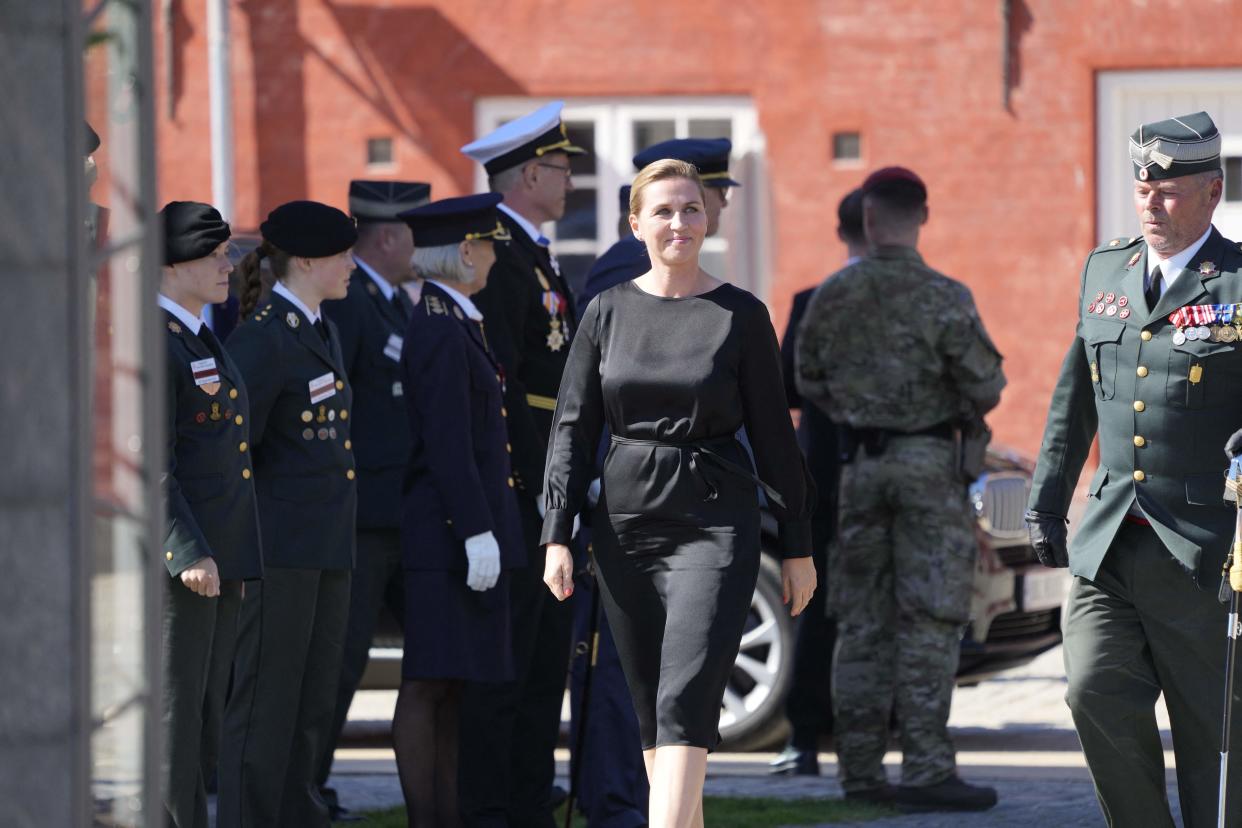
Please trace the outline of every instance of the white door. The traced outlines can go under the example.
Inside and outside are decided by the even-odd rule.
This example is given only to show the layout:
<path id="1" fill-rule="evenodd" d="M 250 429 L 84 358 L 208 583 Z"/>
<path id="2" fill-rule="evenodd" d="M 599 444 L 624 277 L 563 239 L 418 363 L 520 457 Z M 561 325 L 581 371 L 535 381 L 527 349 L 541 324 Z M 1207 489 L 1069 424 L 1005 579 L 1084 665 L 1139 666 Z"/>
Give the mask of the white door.
<path id="1" fill-rule="evenodd" d="M 1215 225 L 1226 238 L 1242 242 L 1242 69 L 1207 70 L 1114 71 L 1097 74 L 1097 213 L 1100 242 L 1121 236 L 1137 235 L 1139 231 L 1130 196 L 1134 178 L 1128 154 L 1128 137 L 1140 124 L 1198 111 L 1207 111 L 1222 134 L 1222 156 L 1225 173 L 1225 194 L 1214 218 Z"/>

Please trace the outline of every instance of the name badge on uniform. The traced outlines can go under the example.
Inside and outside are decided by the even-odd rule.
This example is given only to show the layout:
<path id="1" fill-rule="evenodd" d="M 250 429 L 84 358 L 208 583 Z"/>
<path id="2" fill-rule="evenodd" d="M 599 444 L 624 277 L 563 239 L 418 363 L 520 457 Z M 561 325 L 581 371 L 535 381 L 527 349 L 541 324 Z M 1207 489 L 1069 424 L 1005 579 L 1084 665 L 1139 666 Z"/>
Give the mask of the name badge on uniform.
<path id="1" fill-rule="evenodd" d="M 394 398 L 403 396 L 403 385 L 401 381 L 394 381 L 392 384 L 392 395 Z"/>
<path id="2" fill-rule="evenodd" d="M 335 378 L 333 372 L 329 372 L 323 375 L 309 381 L 309 385 L 310 399 L 312 404 L 316 404 L 336 394 Z"/>
<path id="3" fill-rule="evenodd" d="M 221 384 L 215 358 L 201 359 L 190 363 L 192 374 L 196 385 L 209 395 L 214 395 L 219 391 Z"/>
<path id="4" fill-rule="evenodd" d="M 403 337 L 395 333 L 389 335 L 387 342 L 383 351 L 385 356 L 395 361 L 400 361 L 403 344 Z"/>

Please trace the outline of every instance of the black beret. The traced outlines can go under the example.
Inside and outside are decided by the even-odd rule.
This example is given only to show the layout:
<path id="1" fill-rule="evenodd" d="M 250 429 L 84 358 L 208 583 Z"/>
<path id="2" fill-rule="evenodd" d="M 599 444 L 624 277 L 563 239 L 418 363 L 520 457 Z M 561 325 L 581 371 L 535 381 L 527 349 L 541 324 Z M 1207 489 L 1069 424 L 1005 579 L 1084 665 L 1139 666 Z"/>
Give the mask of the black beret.
<path id="1" fill-rule="evenodd" d="M 474 240 L 504 241 L 510 238 L 500 221 L 497 207 L 503 196 L 494 192 L 439 200 L 401 213 L 400 218 L 406 222 L 411 230 L 415 245 L 419 247 L 434 247 Z"/>
<path id="2" fill-rule="evenodd" d="M 209 255 L 222 243 L 230 239 L 231 233 L 229 225 L 215 208 L 208 204 L 186 201 L 173 201 L 164 206 L 160 213 L 162 219 L 164 238 L 164 264 L 169 265 L 203 258 Z"/>
<path id="3" fill-rule="evenodd" d="M 357 240 L 356 222 L 339 209 L 315 201 L 299 200 L 282 204 L 269 213 L 266 220 L 260 225 L 260 231 L 264 239 L 291 256 L 310 258 L 322 258 L 332 256 L 351 248 Z"/>

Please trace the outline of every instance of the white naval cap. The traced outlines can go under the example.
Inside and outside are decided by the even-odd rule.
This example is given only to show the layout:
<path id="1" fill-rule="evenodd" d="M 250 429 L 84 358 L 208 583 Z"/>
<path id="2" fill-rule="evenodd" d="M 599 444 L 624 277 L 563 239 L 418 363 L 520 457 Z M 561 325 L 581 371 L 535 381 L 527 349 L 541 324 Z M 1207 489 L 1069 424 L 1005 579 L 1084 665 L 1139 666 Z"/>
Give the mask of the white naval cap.
<path id="1" fill-rule="evenodd" d="M 560 116 L 564 105 L 562 101 L 553 101 L 533 112 L 502 125 L 492 132 L 461 148 L 462 153 L 483 164 L 488 175 L 494 175 L 534 158 L 539 158 L 550 152 L 564 152 L 570 154 L 585 154 L 586 150 L 571 144 Z"/>

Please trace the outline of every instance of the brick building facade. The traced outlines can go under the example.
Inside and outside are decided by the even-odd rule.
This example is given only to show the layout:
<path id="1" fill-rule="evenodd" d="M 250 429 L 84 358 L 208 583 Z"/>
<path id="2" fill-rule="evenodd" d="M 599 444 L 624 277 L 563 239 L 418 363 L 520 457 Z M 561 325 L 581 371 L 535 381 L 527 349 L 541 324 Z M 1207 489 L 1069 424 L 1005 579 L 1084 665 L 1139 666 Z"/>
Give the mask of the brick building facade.
<path id="1" fill-rule="evenodd" d="M 1099 237 L 1134 231 L 1106 220 L 1097 161 L 1124 172 L 1124 136 L 1102 113 L 1140 111 L 1162 117 L 1201 107 L 1194 93 L 1206 79 L 1222 90 L 1206 104 L 1221 125 L 1228 151 L 1242 131 L 1242 108 L 1228 105 L 1242 96 L 1242 10 L 1231 0 L 790 0 L 752 4 L 715 0 L 673 8 L 657 0 L 505 0 L 355 0 L 237 0 L 231 10 L 236 178 L 235 226 L 254 228 L 268 209 L 287 199 L 307 197 L 343 206 L 350 177 L 430 180 L 437 198 L 477 189 L 477 170 L 457 149 L 512 108 L 531 108 L 549 98 L 567 99 L 566 118 L 589 126 L 600 152 L 586 181 L 595 187 L 579 218 L 600 229 L 557 228 L 571 250 L 604 249 L 614 238 L 615 184 L 629 173 L 623 160 L 645 118 L 665 119 L 677 135 L 696 130 L 693 112 L 703 111 L 702 130 L 729 121 L 747 178 L 726 228 L 728 251 L 746 251 L 740 269 L 763 271 L 740 280 L 767 299 L 778 328 L 783 327 L 792 293 L 839 267 L 845 253 L 834 235 L 836 202 L 876 166 L 898 163 L 917 169 L 929 183 L 931 216 L 921 247 L 931 265 L 968 283 L 1006 360 L 1011 385 L 992 421 L 999 441 L 1031 452 L 1037 448 L 1050 389 L 1074 326 L 1079 267 Z M 202 3 L 173 0 L 169 16 L 155 23 L 160 198 L 211 199 L 206 23 Z M 1176 87 L 1148 97 L 1143 75 L 1119 93 L 1101 80 L 1126 71 L 1153 72 Z M 1104 89 L 1140 102 L 1128 111 L 1100 98 Z M 884 308 L 876 308 L 877 347 L 900 347 L 883 339 Z M 1121 177 L 1107 199 L 1125 206 L 1127 187 Z M 1110 156 L 1096 147 L 1107 136 Z"/>

